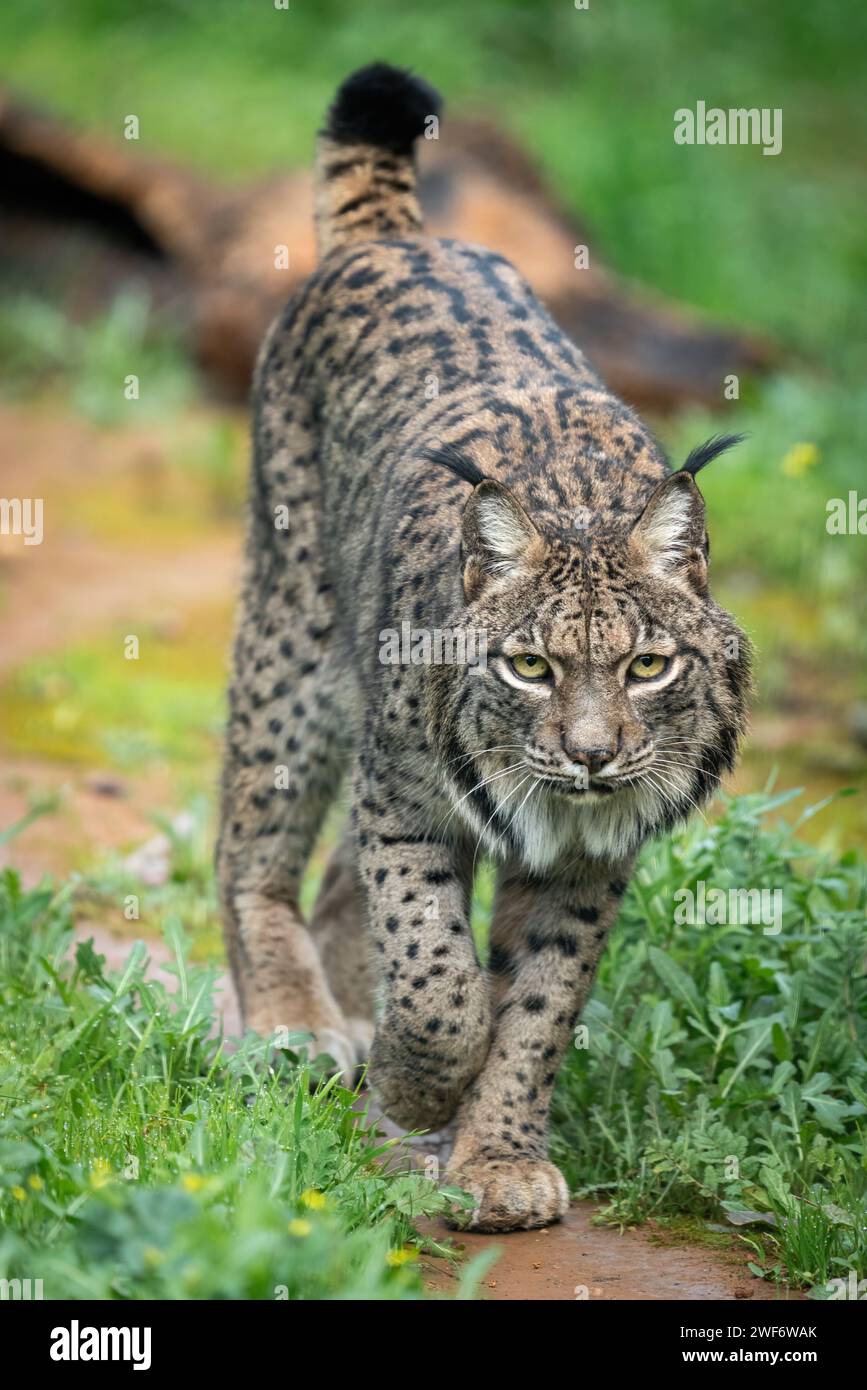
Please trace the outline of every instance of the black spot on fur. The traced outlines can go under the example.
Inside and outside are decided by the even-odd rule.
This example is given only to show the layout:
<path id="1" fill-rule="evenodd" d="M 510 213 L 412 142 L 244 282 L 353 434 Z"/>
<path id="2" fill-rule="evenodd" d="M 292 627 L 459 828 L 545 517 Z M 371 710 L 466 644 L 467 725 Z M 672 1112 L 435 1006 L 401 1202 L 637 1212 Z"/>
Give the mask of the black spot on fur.
<path id="1" fill-rule="evenodd" d="M 526 1012 L 531 1013 L 540 1013 L 545 1009 L 547 1000 L 542 996 L 538 995 L 529 995 L 523 1002 L 523 1007 Z"/>

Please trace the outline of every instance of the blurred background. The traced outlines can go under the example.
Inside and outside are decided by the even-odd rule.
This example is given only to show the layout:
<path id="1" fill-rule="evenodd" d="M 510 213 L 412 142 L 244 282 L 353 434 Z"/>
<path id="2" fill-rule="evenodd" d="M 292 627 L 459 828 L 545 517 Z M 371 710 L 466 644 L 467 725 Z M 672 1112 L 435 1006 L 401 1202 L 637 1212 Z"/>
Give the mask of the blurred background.
<path id="1" fill-rule="evenodd" d="M 267 317 L 312 264 L 308 170 L 316 131 L 338 81 L 375 57 L 414 68 L 443 91 L 448 108 L 435 149 L 421 151 L 432 226 L 496 246 L 512 257 L 614 386 L 640 407 L 675 461 L 716 430 L 748 430 L 748 442 L 705 472 L 716 596 L 735 611 L 758 647 L 758 696 L 751 740 L 733 789 L 804 788 L 803 807 L 831 798 L 803 827 L 803 836 L 841 850 L 864 843 L 867 718 L 865 594 L 867 535 L 827 533 L 828 499 L 867 496 L 865 280 L 864 60 L 867 12 L 852 0 L 811 5 L 620 0 L 579 10 L 569 3 L 288 0 L 158 0 L 139 8 L 114 0 L 79 0 L 73 5 L 6 8 L 0 27 L 0 498 L 44 498 L 44 542 L 0 535 L 0 828 L 27 821 L 5 851 L 30 879 L 79 871 L 95 891 L 135 876 L 149 887 L 153 924 L 170 904 L 206 953 L 219 950 L 210 883 L 210 841 L 247 465 L 246 381 L 253 349 Z M 673 143 L 673 112 L 702 100 L 709 106 L 783 109 L 783 152 L 766 158 L 758 146 L 686 147 Z M 275 267 L 274 247 L 286 244 L 289 269 Z M 589 270 L 575 267 L 577 244 L 588 247 Z"/>

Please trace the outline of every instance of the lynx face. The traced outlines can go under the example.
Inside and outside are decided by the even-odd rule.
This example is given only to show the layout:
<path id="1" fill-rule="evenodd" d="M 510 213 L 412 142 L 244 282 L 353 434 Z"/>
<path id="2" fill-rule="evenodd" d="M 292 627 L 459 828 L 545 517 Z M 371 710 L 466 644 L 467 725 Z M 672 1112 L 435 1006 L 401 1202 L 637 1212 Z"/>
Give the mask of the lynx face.
<path id="1" fill-rule="evenodd" d="M 493 853 L 516 852 L 536 871 L 569 854 L 624 855 L 704 802 L 733 762 L 749 684 L 748 640 L 707 594 L 704 504 L 689 474 L 674 474 L 653 493 L 635 523 L 591 523 L 581 538 L 543 535 L 510 492 L 499 485 L 482 484 L 468 505 L 464 522 L 466 621 L 487 633 L 487 666 L 465 669 L 441 687 L 451 711 L 446 738 L 468 754 L 459 774 L 449 776 L 449 792 L 462 817 Z"/>

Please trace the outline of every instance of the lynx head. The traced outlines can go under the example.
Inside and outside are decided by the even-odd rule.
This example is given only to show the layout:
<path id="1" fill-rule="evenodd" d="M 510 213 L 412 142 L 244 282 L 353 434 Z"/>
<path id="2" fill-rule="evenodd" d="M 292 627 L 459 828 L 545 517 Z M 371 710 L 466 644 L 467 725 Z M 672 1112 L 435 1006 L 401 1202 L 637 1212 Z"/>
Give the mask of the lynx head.
<path id="1" fill-rule="evenodd" d="M 708 593 L 705 505 L 692 475 L 733 439 L 725 439 L 695 450 L 682 470 L 664 477 L 629 516 L 603 512 L 582 530 L 539 525 L 502 482 L 478 479 L 464 509 L 462 535 L 463 623 L 486 634 L 486 663 L 438 675 L 436 730 L 451 796 L 463 818 L 490 851 L 516 854 L 537 871 L 568 852 L 626 858 L 650 835 L 669 827 L 706 801 L 733 764 L 746 718 L 751 650 L 745 636 Z"/>

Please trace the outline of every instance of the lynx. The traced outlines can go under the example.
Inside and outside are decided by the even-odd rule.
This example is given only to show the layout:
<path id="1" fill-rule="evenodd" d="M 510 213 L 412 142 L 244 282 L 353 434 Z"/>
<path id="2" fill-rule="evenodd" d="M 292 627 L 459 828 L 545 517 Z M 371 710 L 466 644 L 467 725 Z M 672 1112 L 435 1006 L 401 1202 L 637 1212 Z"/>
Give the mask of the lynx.
<path id="1" fill-rule="evenodd" d="M 694 475 L 736 437 L 710 439 L 675 472 L 638 418 L 611 394 L 505 259 L 479 247 L 423 234 L 412 146 L 441 106 L 436 92 L 414 76 L 377 63 L 350 76 L 336 96 L 317 148 L 316 227 L 322 262 L 269 331 L 258 359 L 245 569 L 230 696 L 218 863 L 227 945 L 246 1024 L 266 1036 L 279 1028 L 304 1029 L 344 1073 L 364 1061 L 386 1112 L 404 1127 L 435 1127 L 456 1116 L 451 1177 L 476 1199 L 472 1223 L 484 1231 L 540 1226 L 561 1217 L 569 1203 L 566 1182 L 547 1156 L 548 1109 L 553 1086 L 642 843 L 705 803 L 735 759 L 747 712 L 748 641 L 708 593 L 704 505 Z M 485 661 L 382 661 L 383 634 L 411 630 L 484 633 Z M 309 924 L 299 910 L 299 883 L 325 814 L 345 782 L 352 789 L 348 825 L 330 860 Z M 474 869 L 482 856 L 497 865 L 488 961 L 481 965 L 469 924 Z"/>

